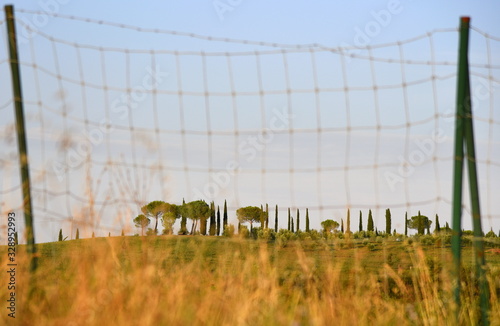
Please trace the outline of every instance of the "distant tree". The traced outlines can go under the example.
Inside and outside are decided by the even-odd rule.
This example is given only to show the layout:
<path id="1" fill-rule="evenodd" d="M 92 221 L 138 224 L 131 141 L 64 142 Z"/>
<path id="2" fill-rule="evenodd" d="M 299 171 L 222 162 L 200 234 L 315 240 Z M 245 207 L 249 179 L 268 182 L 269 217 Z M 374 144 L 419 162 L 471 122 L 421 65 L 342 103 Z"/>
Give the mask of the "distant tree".
<path id="1" fill-rule="evenodd" d="M 216 218 L 215 205 L 213 201 L 212 201 L 210 205 L 210 218 L 209 235 L 211 236 L 215 236 L 216 230 Z"/>
<path id="2" fill-rule="evenodd" d="M 14 234 L 14 243 L 17 247 L 18 243 L 18 234 L 17 230 Z"/>
<path id="3" fill-rule="evenodd" d="M 391 234 L 391 213 L 389 208 L 387 208 L 386 211 L 385 215 L 386 221 L 386 234 L 389 235 Z"/>
<path id="4" fill-rule="evenodd" d="M 260 224 L 261 228 L 264 228 L 264 226 L 266 223 L 266 215 L 264 211 L 264 206 L 263 208 L 261 204 L 260 206 L 260 209 L 262 213 L 260 215 Z"/>
<path id="5" fill-rule="evenodd" d="M 234 225 L 231 224 L 224 228 L 224 229 L 222 233 L 222 236 L 229 237 L 233 237 L 235 233 L 235 229 Z"/>
<path id="6" fill-rule="evenodd" d="M 435 233 L 437 233 L 441 231 L 441 227 L 440 226 L 438 214 L 436 214 L 435 219 Z"/>
<path id="7" fill-rule="evenodd" d="M 374 224 L 372 214 L 371 208 L 369 211 L 368 220 L 367 231 L 372 231 L 373 233 L 374 229 Z"/>
<path id="8" fill-rule="evenodd" d="M 407 212 L 405 212 L 405 236 L 409 235 L 408 234 L 408 223 Z"/>
<path id="9" fill-rule="evenodd" d="M 276 205 L 275 210 L 275 232 L 278 232 L 278 223 L 279 225 L 278 220 L 278 205 Z"/>
<path id="10" fill-rule="evenodd" d="M 142 237 L 144 235 L 144 231 L 146 228 L 150 223 L 150 219 L 146 216 L 143 214 L 139 214 L 133 221 L 134 223 L 137 228 L 141 228 L 141 233 Z"/>
<path id="11" fill-rule="evenodd" d="M 323 222 L 322 220 L 321 225 L 325 233 L 329 233 L 333 232 L 339 227 L 339 223 L 333 220 L 329 219 L 324 221 Z"/>
<path id="12" fill-rule="evenodd" d="M 350 209 L 348 209 L 347 214 L 346 228 L 345 231 L 346 229 L 346 234 L 350 234 L 351 233 L 350 228 Z"/>
<path id="13" fill-rule="evenodd" d="M 121 235 L 121 236 L 125 236 L 124 230 L 122 228 Z"/>
<path id="14" fill-rule="evenodd" d="M 300 231 L 300 213 L 298 208 L 297 211 L 297 232 Z"/>
<path id="15" fill-rule="evenodd" d="M 186 208 L 186 204 L 184 199 L 183 197 L 183 201 L 182 206 L 178 207 L 179 211 L 179 213 L 181 216 L 181 225 L 180 229 L 178 233 L 180 235 L 184 235 L 188 234 L 187 225 L 187 217 L 185 213 Z"/>
<path id="16" fill-rule="evenodd" d="M 224 203 L 223 220 L 223 224 L 224 230 L 225 228 L 228 224 L 228 217 L 227 208 L 227 204 L 226 199 Z"/>
<path id="17" fill-rule="evenodd" d="M 495 233 L 492 228 L 491 228 L 489 232 L 484 236 L 488 238 L 494 238 L 498 236 Z"/>
<path id="18" fill-rule="evenodd" d="M 290 208 L 288 208 L 288 229 L 290 232 L 291 228 L 291 219 Z"/>
<path id="19" fill-rule="evenodd" d="M 220 235 L 221 227 L 221 221 L 220 208 L 221 207 L 217 206 L 217 221 L 216 225 L 217 225 L 216 235 L 218 236 Z"/>
<path id="20" fill-rule="evenodd" d="M 79 238 L 79 230 L 77 227 L 75 239 L 78 240 Z"/>
<path id="21" fill-rule="evenodd" d="M 109 231 L 108 233 L 108 237 L 111 237 L 111 235 Z"/>
<path id="22" fill-rule="evenodd" d="M 430 221 L 428 217 L 421 215 L 419 211 L 417 216 L 412 216 L 410 220 L 408 222 L 408 227 L 412 229 L 416 229 L 418 233 L 418 234 L 422 235 L 424 234 L 426 229 L 429 230 L 431 223 L 432 225 L 432 221 Z"/>
<path id="23" fill-rule="evenodd" d="M 196 200 L 198 201 L 193 201 L 186 204 L 184 211 L 187 217 L 193 221 L 191 232 L 191 234 L 194 234 L 199 220 L 200 222 L 200 233 L 206 236 L 206 220 L 211 214 L 209 205 L 203 200 Z"/>
<path id="24" fill-rule="evenodd" d="M 359 216 L 359 232 L 363 231 L 362 215 L 362 211 L 360 209 Z"/>
<path id="25" fill-rule="evenodd" d="M 265 228 L 268 229 L 269 227 L 269 208 L 267 202 L 266 205 L 266 224 Z"/>
<path id="26" fill-rule="evenodd" d="M 449 226 L 448 222 L 446 222 L 445 225 L 445 227 L 441 228 L 441 232 L 447 233 L 451 233 L 452 231 L 450 227 Z"/>
<path id="27" fill-rule="evenodd" d="M 155 220 L 154 232 L 157 233 L 158 229 L 158 220 L 162 217 L 164 213 L 167 208 L 166 203 L 162 201 L 153 201 L 145 205 L 141 208 L 141 212 L 147 217 L 150 218 L 154 218 Z"/>
<path id="28" fill-rule="evenodd" d="M 179 206 L 174 204 L 166 203 L 163 204 L 162 223 L 164 228 L 163 233 L 164 234 L 172 234 L 173 232 L 173 226 L 176 220 L 177 219 L 181 217 L 181 213 L 183 209 L 183 206 Z"/>
<path id="29" fill-rule="evenodd" d="M 95 238 L 95 234 L 93 230 L 91 237 L 94 238 Z"/>
<path id="30" fill-rule="evenodd" d="M 241 207 L 236 211 L 238 220 L 242 223 L 250 223 L 251 227 L 252 230 L 253 227 L 253 223 L 258 222 L 256 223 L 260 223 L 264 220 L 261 219 L 263 215 L 263 212 L 261 208 L 254 206 L 249 206 L 245 207 Z"/>
<path id="31" fill-rule="evenodd" d="M 344 233 L 344 222 L 342 218 L 341 220 L 341 224 L 340 222 L 341 229 L 341 233 Z"/>
<path id="32" fill-rule="evenodd" d="M 157 235 L 157 231 L 156 231 L 153 229 L 152 228 L 148 228 L 148 230 L 146 232 L 146 236 L 150 236 Z"/>
<path id="33" fill-rule="evenodd" d="M 266 207 L 265 211 L 263 205 L 260 206 L 261 211 L 260 222 L 261 228 L 267 228 L 268 218 L 268 206 L 266 203 Z"/>
<path id="34" fill-rule="evenodd" d="M 309 217 L 308 208 L 306 208 L 306 232 L 310 232 L 310 222 Z"/>
<path id="35" fill-rule="evenodd" d="M 58 237 L 58 241 L 63 241 L 63 238 L 62 229 L 60 229 Z"/>
<path id="36" fill-rule="evenodd" d="M 294 233 L 295 231 L 294 226 L 294 222 L 292 217 L 291 222 L 291 232 Z"/>

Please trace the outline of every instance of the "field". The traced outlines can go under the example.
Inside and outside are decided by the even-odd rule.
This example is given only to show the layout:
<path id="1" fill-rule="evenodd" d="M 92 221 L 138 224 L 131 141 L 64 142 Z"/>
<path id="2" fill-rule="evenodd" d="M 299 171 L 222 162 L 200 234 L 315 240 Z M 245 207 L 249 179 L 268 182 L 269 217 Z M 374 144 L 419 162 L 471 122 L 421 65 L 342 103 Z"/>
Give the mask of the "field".
<path id="1" fill-rule="evenodd" d="M 24 246 L 18 247 L 17 300 L 16 322 L 22 325 L 456 325 L 453 316 L 454 306 L 451 294 L 451 251 L 448 245 L 437 242 L 431 246 L 411 241 L 352 241 L 347 240 L 271 242 L 232 238 L 192 236 L 161 236 L 157 237 L 112 237 L 39 244 L 39 269 L 33 280 L 37 286 L 33 291 L 28 288 L 29 272 Z M 460 324 L 475 325 L 477 296 L 472 278 L 472 248 L 466 245 L 463 249 L 464 264 L 462 305 L 460 309 Z M 487 254 L 492 310 L 491 325 L 500 325 L 500 256 L 489 250 Z M 0 324 L 13 325 L 5 310 L 1 315 Z M 7 249 L 4 245 L 0 249 L 2 265 L 6 267 Z M 8 284 L 6 273 L 2 273 L 2 284 Z M 2 287 L 0 291 L 5 298 L 6 287 Z"/>

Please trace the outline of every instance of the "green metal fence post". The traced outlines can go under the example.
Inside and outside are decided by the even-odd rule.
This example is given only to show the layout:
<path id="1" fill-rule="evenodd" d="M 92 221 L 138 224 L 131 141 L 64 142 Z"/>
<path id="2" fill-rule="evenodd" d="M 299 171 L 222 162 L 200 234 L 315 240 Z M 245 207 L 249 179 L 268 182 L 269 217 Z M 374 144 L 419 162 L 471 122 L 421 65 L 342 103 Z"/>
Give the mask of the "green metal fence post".
<path id="1" fill-rule="evenodd" d="M 489 294 L 485 271 L 485 264 L 483 234 L 481 224 L 478 181 L 477 174 L 471 102 L 468 60 L 468 50 L 470 17 L 461 17 L 459 53 L 458 64 L 456 129 L 455 134 L 455 152 L 453 198 L 453 223 L 452 246 L 455 268 L 455 301 L 457 305 L 456 317 L 458 322 L 460 303 L 460 278 L 461 258 L 460 247 L 461 239 L 462 184 L 464 157 L 464 144 L 466 149 L 469 186 L 474 232 L 474 248 L 476 267 L 476 276 L 479 285 L 481 318 L 479 322 L 483 325 L 489 325 Z"/>
<path id="2" fill-rule="evenodd" d="M 27 249 L 31 257 L 30 271 L 34 271 L 37 266 L 37 261 L 34 234 L 30 183 L 28 157 L 25 129 L 25 122 L 23 110 L 23 100 L 21 86 L 21 78 L 19 66 L 18 52 L 16 35 L 14 10 L 12 5 L 6 5 L 4 8 L 6 16 L 9 48 L 12 83 L 16 120 L 16 127 L 18 138 L 18 143 L 21 179 L 22 184 L 23 200 L 24 214 L 27 238 Z"/>
<path id="3" fill-rule="evenodd" d="M 476 276 L 479 285 L 481 316 L 481 321 L 483 325 L 489 325 L 489 320 L 488 316 L 489 310 L 489 292 L 485 272 L 486 265 L 485 263 L 483 235 L 481 221 L 478 180 L 476 164 L 475 147 L 472 114 L 472 106 L 470 94 L 470 87 L 468 61 L 465 70 L 466 68 L 466 86 L 465 90 L 466 94 L 464 106 L 465 110 L 465 114 L 463 119 L 464 125 L 464 132 L 467 157 L 469 188 L 471 202 L 474 236 L 473 240 L 476 268 Z"/>
<path id="4" fill-rule="evenodd" d="M 454 294 L 456 306 L 456 317 L 458 322 L 459 309 L 460 305 L 460 280 L 461 258 L 461 228 L 463 169 L 464 147 L 464 140 L 463 119 L 465 112 L 464 104 L 466 83 L 465 78 L 466 71 L 464 68 L 467 64 L 467 57 L 469 25 L 469 17 L 461 17 L 458 68 L 456 111 L 455 131 L 454 162 L 453 197 L 452 226 L 452 249 L 454 260 L 454 277 L 455 281 L 454 288 Z"/>

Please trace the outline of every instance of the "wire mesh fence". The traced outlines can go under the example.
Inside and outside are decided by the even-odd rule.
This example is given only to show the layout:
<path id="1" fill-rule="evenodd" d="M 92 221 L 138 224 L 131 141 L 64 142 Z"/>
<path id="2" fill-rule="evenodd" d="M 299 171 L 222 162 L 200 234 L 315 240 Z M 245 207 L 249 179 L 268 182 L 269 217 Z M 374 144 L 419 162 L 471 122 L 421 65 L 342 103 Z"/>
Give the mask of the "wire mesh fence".
<path id="1" fill-rule="evenodd" d="M 229 223 L 237 224 L 235 210 L 241 206 L 268 204 L 273 209 L 278 204 L 280 216 L 286 217 L 287 208 L 310 211 L 311 228 L 318 228 L 324 219 L 344 220 L 348 209 L 366 221 L 368 210 L 372 210 L 376 227 L 384 229 L 384 212 L 391 208 L 394 229 L 403 232 L 405 212 L 411 217 L 419 211 L 430 217 L 438 214 L 442 223 L 451 221 L 451 201 L 455 105 L 457 28 L 434 30 L 411 39 L 363 47 L 329 47 L 319 44 L 284 44 L 223 38 L 117 24 L 77 17 L 53 14 L 51 19 L 64 20 L 68 27 L 67 31 L 45 32 L 28 23 L 24 17 L 38 13 L 20 9 L 17 20 L 20 38 L 20 53 L 37 242 L 55 241 L 60 228 L 72 239 L 80 229 L 80 237 L 138 233 L 132 222 L 142 206 L 153 200 L 162 200 L 174 203 L 202 199 L 221 205 L 227 200 L 230 212 Z M 471 91 L 477 147 L 477 158 L 484 230 L 500 230 L 500 205 L 495 196 L 494 180 L 500 178 L 500 120 L 498 111 L 500 82 L 500 39 L 473 27 L 470 59 Z M 0 105 L 2 142 L 0 203 L 2 212 L 22 210 L 11 91 L 5 86 L 0 93 Z M 0 76 L 9 76 L 7 51 L 0 51 Z M 465 206 L 464 228 L 471 229 L 468 201 Z M 285 218 L 280 218 L 280 228 L 286 228 Z M 353 217 L 351 230 L 358 221 Z"/>

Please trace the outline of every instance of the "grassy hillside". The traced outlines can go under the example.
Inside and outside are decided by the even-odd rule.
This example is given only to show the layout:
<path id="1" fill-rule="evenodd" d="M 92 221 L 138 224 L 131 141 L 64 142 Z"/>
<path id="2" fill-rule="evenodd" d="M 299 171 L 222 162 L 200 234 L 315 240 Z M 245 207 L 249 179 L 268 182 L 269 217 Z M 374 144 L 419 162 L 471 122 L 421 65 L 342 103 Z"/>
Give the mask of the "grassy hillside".
<path id="1" fill-rule="evenodd" d="M 172 236 L 168 237 L 122 237 L 100 238 L 39 244 L 40 264 L 35 280 L 38 288 L 30 293 L 28 286 L 27 260 L 23 246 L 18 249 L 18 283 L 17 320 L 26 325 L 304 325 L 331 325 L 333 321 L 340 325 L 453 325 L 453 303 L 451 299 L 450 248 L 443 244 L 423 245 L 403 241 L 361 242 L 342 240 L 320 241 L 291 241 L 285 244 L 259 241 L 209 237 Z M 477 297 L 471 278 L 472 252 L 470 247 L 464 247 L 463 305 L 461 309 L 461 323 L 472 324 L 476 315 L 474 304 Z M 488 252 L 489 278 L 492 291 L 492 324 L 500 325 L 500 255 Z M 5 267 L 7 257 L 6 247 L 0 247 L 0 254 Z M 5 311 L 0 318 L 2 324 L 9 324 L 10 320 Z M 8 283 L 7 277 L 2 275 L 4 285 Z M 7 288 L 2 287 L 1 292 L 3 298 Z"/>

